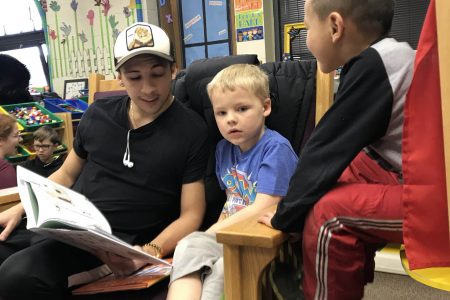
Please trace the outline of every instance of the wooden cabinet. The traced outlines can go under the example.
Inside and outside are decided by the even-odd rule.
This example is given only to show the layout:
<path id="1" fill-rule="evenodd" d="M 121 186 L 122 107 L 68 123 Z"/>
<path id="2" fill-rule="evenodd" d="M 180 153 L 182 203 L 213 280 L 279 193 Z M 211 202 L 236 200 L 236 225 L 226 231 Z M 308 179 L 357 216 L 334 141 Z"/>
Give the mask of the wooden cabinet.
<path id="1" fill-rule="evenodd" d="M 57 128 L 54 128 L 58 131 L 60 138 L 61 142 L 67 147 L 67 152 L 68 152 L 72 149 L 73 145 L 74 132 L 71 113 L 55 113 L 55 115 L 56 115 L 63 120 L 63 122 L 61 126 Z"/>
<path id="2" fill-rule="evenodd" d="M 1 212 L 13 206 L 18 203 L 19 203 L 20 200 L 17 187 L 10 187 L 12 188 L 0 189 L 0 212 Z"/>

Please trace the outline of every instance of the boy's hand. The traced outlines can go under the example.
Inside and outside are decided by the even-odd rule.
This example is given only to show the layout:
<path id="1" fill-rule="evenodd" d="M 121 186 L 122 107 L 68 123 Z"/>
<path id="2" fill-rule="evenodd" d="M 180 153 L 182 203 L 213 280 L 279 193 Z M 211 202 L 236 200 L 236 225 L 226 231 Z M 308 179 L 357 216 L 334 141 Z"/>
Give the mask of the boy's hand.
<path id="1" fill-rule="evenodd" d="M 17 209 L 15 208 L 17 207 L 13 207 L 1 213 L 0 214 L 0 227 L 3 227 L 3 229 L 0 233 L 0 241 L 6 241 L 6 240 L 12 231 L 18 226 L 21 221 L 22 217 L 22 211 Z"/>
<path id="2" fill-rule="evenodd" d="M 276 212 L 267 212 L 260 217 L 259 216 L 258 222 L 259 222 L 266 225 L 271 228 L 273 228 L 271 224 L 271 221 L 275 213 Z M 289 233 L 289 241 L 291 242 L 295 242 L 301 239 L 302 237 L 302 233 Z"/>
<path id="3" fill-rule="evenodd" d="M 258 222 L 262 223 L 271 228 L 273 228 L 271 224 L 271 221 L 275 213 L 273 212 L 266 212 L 266 213 L 262 215 L 262 216 L 258 218 Z"/>

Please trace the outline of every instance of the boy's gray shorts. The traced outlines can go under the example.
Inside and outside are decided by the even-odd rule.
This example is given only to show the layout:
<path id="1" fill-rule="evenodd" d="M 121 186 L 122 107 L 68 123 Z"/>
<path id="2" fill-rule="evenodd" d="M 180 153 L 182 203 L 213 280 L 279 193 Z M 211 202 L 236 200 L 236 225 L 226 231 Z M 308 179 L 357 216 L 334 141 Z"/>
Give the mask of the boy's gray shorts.
<path id="1" fill-rule="evenodd" d="M 170 283 L 175 280 L 195 272 L 200 271 L 200 277 L 203 284 L 202 289 L 201 300 L 217 300 L 222 298 L 224 287 L 224 278 L 223 249 L 222 244 L 216 243 L 216 235 L 212 233 L 198 232 L 194 232 L 182 239 L 177 246 L 174 255 Z"/>
<path id="2" fill-rule="evenodd" d="M 201 271 L 201 278 L 203 282 L 206 275 L 217 272 L 220 273 L 223 279 L 223 245 L 216 242 L 216 235 L 213 233 L 197 232 L 193 232 L 181 240 L 178 244 L 174 252 L 170 282 L 190 274 L 194 272 Z"/>

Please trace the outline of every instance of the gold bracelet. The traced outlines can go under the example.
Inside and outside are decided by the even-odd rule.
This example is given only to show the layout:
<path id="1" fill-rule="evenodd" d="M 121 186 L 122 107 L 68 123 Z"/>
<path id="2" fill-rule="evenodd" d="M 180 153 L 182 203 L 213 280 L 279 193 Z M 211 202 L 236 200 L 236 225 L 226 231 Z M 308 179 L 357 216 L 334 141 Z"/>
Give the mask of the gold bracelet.
<path id="1" fill-rule="evenodd" d="M 144 246 L 145 249 L 147 247 L 153 249 L 156 254 L 154 255 L 158 258 L 162 258 L 162 254 L 163 252 L 161 247 L 154 243 L 153 243 L 149 242 L 151 243 L 146 243 Z"/>

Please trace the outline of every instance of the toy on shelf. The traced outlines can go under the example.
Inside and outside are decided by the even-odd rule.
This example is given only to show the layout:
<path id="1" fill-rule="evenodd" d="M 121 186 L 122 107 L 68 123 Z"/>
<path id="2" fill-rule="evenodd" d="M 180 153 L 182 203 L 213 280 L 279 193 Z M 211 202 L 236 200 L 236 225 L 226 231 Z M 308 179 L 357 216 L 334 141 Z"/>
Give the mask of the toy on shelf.
<path id="1" fill-rule="evenodd" d="M 23 103 L 10 105 L 6 105 L 2 106 L 4 111 L 5 111 L 17 119 L 18 123 L 22 125 L 26 131 L 33 131 L 41 126 L 46 125 L 53 127 L 59 126 L 63 121 L 59 118 L 43 107 L 36 102 L 31 102 L 27 103 Z"/>
<path id="2" fill-rule="evenodd" d="M 32 107 L 17 107 L 13 110 L 12 110 L 8 112 L 16 118 L 16 119 L 24 121 L 27 125 L 46 125 L 51 122 L 55 121 L 51 119 L 49 115 L 42 113 L 42 111 L 36 107 L 34 106 L 30 106 Z"/>

